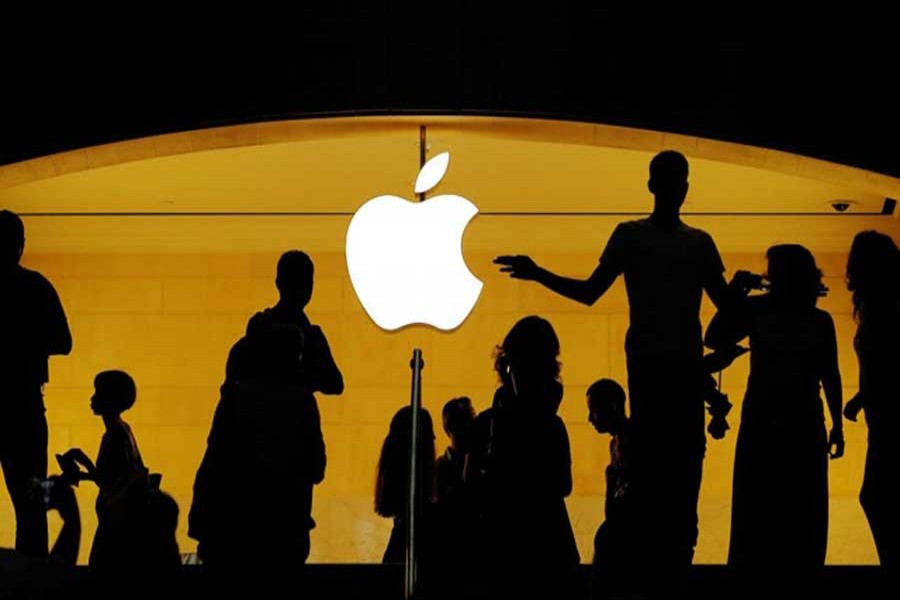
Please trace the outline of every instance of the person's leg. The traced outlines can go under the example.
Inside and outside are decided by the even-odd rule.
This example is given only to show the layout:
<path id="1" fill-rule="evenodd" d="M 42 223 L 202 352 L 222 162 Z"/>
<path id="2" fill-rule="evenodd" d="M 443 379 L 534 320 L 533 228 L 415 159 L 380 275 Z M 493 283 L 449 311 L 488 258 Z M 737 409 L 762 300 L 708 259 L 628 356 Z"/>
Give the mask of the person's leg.
<path id="1" fill-rule="evenodd" d="M 644 564 L 640 568 L 647 568 L 658 575 L 650 580 L 662 592 L 684 579 L 692 560 L 698 532 L 697 510 L 705 444 L 701 370 L 695 361 L 677 361 L 653 357 L 649 359 L 629 359 L 629 398 L 631 407 L 634 456 L 632 475 L 634 504 L 637 534 L 636 554 Z"/>
<path id="2" fill-rule="evenodd" d="M 591 598 L 598 599 L 609 597 L 609 590 L 612 568 L 611 564 L 612 560 L 609 536 L 609 525 L 608 521 L 604 521 L 599 527 L 595 535 L 594 542 L 594 553 L 592 565 L 591 588 Z"/>
<path id="3" fill-rule="evenodd" d="M 655 423 L 658 410 L 659 394 L 655 381 L 659 376 L 656 361 L 631 357 L 628 360 L 628 380 L 632 443 L 629 491 L 633 509 L 632 532 L 635 552 L 632 559 L 638 564 L 633 565 L 634 571 L 645 574 L 638 587 L 640 592 L 652 592 L 659 584 L 665 553 L 663 544 L 667 536 L 660 526 L 667 520 L 660 515 L 668 499 L 660 493 L 661 485 L 660 479 L 666 469 L 660 469 L 661 458 L 666 456 L 665 440 L 661 440 Z"/>
<path id="4" fill-rule="evenodd" d="M 870 439 L 867 453 L 863 483 L 860 493 L 860 502 L 870 526 L 879 557 L 879 563 L 889 571 L 897 570 L 897 563 L 900 558 L 900 522 L 896 500 L 900 495 L 895 490 L 893 481 L 896 471 L 891 467 L 899 462 L 895 460 L 890 460 L 883 456 L 885 443 Z"/>
<path id="5" fill-rule="evenodd" d="M 16 549 L 30 556 L 47 557 L 49 550 L 46 511 L 40 494 L 35 494 L 32 488 L 34 480 L 45 480 L 47 475 L 47 454 L 48 432 L 40 389 L 25 393 L 36 397 L 18 399 L 28 410 L 18 411 L 16 426 L 7 429 L 10 438 L 6 441 L 6 454 L 3 466 L 6 485 L 11 497 L 16 517 Z"/>
<path id="6" fill-rule="evenodd" d="M 702 374 L 697 361 L 683 361 L 672 365 L 671 380 L 673 384 L 670 388 L 673 412 L 670 416 L 670 448 L 673 466 L 667 470 L 668 487 L 671 491 L 672 507 L 672 560 L 676 575 L 681 579 L 685 578 L 691 566 L 699 533 L 698 505 L 706 443 L 702 394 Z"/>

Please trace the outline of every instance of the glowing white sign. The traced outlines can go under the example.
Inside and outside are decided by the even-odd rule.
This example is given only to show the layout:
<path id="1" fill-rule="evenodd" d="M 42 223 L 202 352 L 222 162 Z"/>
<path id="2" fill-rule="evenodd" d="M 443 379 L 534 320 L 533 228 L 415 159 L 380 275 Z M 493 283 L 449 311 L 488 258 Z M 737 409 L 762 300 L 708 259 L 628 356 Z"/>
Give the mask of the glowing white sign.
<path id="1" fill-rule="evenodd" d="M 407 325 L 418 323 L 430 325 L 442 330 L 453 330 L 462 323 L 474 307 L 484 284 L 467 269 L 462 252 L 462 236 L 467 225 L 479 210 L 466 198 L 455 195 L 440 195 L 421 202 L 412 202 L 396 196 L 383 195 L 370 199 L 355 213 L 348 228 L 346 242 L 346 258 L 352 285 L 366 312 L 377 325 L 386 330 L 395 330 Z M 442 153 L 430 160 L 422 167 L 416 182 L 415 192 L 423 193 L 434 187 L 443 177 L 449 165 L 449 153 Z"/>

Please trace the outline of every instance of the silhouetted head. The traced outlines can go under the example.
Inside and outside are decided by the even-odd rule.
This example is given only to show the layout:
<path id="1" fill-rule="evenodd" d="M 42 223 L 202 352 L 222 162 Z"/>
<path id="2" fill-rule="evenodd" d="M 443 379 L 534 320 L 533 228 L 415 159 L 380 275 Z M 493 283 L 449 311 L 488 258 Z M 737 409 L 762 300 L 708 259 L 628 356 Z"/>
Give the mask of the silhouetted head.
<path id="1" fill-rule="evenodd" d="M 384 517 L 395 517 L 404 515 L 408 490 L 408 477 L 410 458 L 412 411 L 411 406 L 405 406 L 396 413 L 391 422 L 389 432 L 383 444 L 377 468 L 375 495 L 375 512 Z M 430 414 L 423 408 L 420 412 L 418 439 L 418 459 L 421 469 L 420 490 L 426 502 L 432 500 L 433 488 L 433 477 L 435 457 L 433 424 Z"/>
<path id="2" fill-rule="evenodd" d="M 445 404 L 442 410 L 443 429 L 451 440 L 454 448 L 461 451 L 465 451 L 471 429 L 475 420 L 475 412 L 469 397 L 458 397 L 450 400 Z"/>
<path id="3" fill-rule="evenodd" d="M 648 189 L 655 196 L 656 204 L 655 212 L 662 211 L 664 215 L 677 216 L 686 197 L 688 189 L 688 160 L 678 151 L 667 150 L 659 153 L 651 160 L 649 171 Z"/>
<path id="4" fill-rule="evenodd" d="M 94 414 L 101 416 L 120 414 L 133 406 L 136 399 L 136 387 L 132 377 L 123 371 L 112 370 L 100 372 L 95 378 L 94 383 L 95 391 L 91 399 L 91 408 Z"/>
<path id="5" fill-rule="evenodd" d="M 624 389 L 616 381 L 609 379 L 600 379 L 591 385 L 587 391 L 587 399 L 589 414 L 588 419 L 598 433 L 612 433 L 625 418 L 625 403 L 626 397 Z"/>
<path id="6" fill-rule="evenodd" d="M 526 378 L 533 381 L 559 380 L 560 364 L 558 360 L 560 344 L 552 325 L 545 319 L 533 315 L 524 318 L 517 322 L 506 336 L 501 346 L 495 349 L 495 370 L 504 384 L 511 384 L 510 373 L 515 373 L 516 378 Z"/>
<path id="7" fill-rule="evenodd" d="M 867 313 L 877 313 L 882 309 L 895 309 L 900 298 L 900 254 L 897 246 L 891 237 L 876 231 L 871 230 L 858 233 L 855 237 L 849 253 L 846 276 L 848 289 L 853 294 L 854 312 L 857 318 L 864 307 Z"/>
<path id="8" fill-rule="evenodd" d="M 311 298 L 313 287 L 314 266 L 312 261 L 306 253 L 298 250 L 292 250 L 284 253 L 279 259 L 277 267 L 276 285 L 282 300 L 291 304 L 296 304 L 302 307 L 306 306 Z"/>
<path id="9" fill-rule="evenodd" d="M 817 267 L 812 253 L 803 246 L 795 244 L 783 244 L 770 247 L 767 252 L 768 270 L 766 277 L 770 282 L 769 294 L 778 307 L 794 310 L 806 310 L 814 308 L 822 288 L 822 273 Z"/>
<path id="10" fill-rule="evenodd" d="M 0 213 L 0 273 L 11 270 L 19 264 L 24 249 L 25 237 L 24 227 L 23 223 L 18 215 L 8 210 L 2 210 Z"/>

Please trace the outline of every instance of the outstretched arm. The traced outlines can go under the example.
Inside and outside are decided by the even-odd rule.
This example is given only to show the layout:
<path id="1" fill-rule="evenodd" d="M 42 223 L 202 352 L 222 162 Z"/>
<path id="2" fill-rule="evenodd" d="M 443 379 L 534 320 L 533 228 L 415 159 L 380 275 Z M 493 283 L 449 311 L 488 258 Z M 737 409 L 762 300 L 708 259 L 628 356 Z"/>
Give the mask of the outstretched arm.
<path id="1" fill-rule="evenodd" d="M 714 350 L 727 349 L 735 349 L 740 341 L 749 335 L 749 309 L 747 296 L 752 288 L 753 273 L 745 271 L 738 271 L 727 285 L 721 287 L 720 283 L 707 284 L 706 289 L 710 297 L 719 309 L 707 328 L 703 344 Z"/>
<path id="2" fill-rule="evenodd" d="M 498 256 L 493 263 L 503 265 L 501 272 L 509 273 L 512 278 L 534 281 L 562 296 L 587 305 L 593 305 L 612 285 L 619 273 L 601 262 L 588 279 L 584 280 L 565 277 L 558 275 L 538 266 L 530 257 L 521 255 L 514 256 Z"/>

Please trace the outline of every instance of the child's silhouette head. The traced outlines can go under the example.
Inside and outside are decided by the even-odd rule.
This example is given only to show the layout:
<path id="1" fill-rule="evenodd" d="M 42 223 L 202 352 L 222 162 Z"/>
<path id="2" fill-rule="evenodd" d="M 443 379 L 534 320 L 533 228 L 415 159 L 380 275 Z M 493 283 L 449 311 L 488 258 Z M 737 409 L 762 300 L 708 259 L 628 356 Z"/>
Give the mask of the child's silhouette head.
<path id="1" fill-rule="evenodd" d="M 587 392 L 587 397 L 589 413 L 589 421 L 599 433 L 611 433 L 615 427 L 625 419 L 625 391 L 618 383 L 610 379 L 600 379 L 590 386 Z"/>
<path id="2" fill-rule="evenodd" d="M 136 387 L 132 378 L 126 372 L 115 370 L 101 372 L 95 377 L 94 384 L 95 392 L 91 399 L 91 408 L 94 414 L 101 416 L 111 415 L 117 415 L 132 407 L 136 399 Z"/>
<path id="3" fill-rule="evenodd" d="M 451 399 L 444 406 L 442 410 L 442 417 L 444 430 L 457 449 L 463 449 L 467 443 L 469 434 L 475 420 L 475 412 L 470 398 L 464 396 Z"/>

